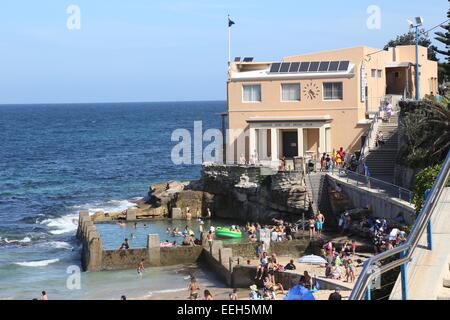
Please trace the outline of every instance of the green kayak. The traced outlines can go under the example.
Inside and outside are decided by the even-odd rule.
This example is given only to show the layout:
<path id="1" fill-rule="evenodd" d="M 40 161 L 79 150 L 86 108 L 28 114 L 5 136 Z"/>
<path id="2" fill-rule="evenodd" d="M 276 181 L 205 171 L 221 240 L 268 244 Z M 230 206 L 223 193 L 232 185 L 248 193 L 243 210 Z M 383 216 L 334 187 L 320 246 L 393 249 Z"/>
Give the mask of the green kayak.
<path id="1" fill-rule="evenodd" d="M 231 228 L 225 227 L 217 227 L 215 233 L 215 235 L 219 238 L 241 238 L 242 236 L 242 232 L 240 231 L 232 231 Z"/>

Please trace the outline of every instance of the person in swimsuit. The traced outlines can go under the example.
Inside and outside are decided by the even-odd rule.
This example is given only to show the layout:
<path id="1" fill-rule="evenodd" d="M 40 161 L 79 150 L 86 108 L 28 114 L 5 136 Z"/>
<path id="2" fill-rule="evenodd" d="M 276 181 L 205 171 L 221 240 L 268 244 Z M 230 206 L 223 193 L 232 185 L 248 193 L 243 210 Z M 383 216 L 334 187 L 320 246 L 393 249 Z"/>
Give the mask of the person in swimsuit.
<path id="1" fill-rule="evenodd" d="M 142 259 L 138 265 L 137 270 L 138 275 L 142 277 L 144 270 L 145 272 L 144 263 L 144 259 Z"/>
<path id="2" fill-rule="evenodd" d="M 199 285 L 198 284 L 195 277 L 191 277 L 191 281 L 188 287 L 188 289 L 190 294 L 189 299 L 192 300 L 196 300 L 198 297 L 198 292 L 200 289 Z"/>
<path id="3" fill-rule="evenodd" d="M 204 299 L 207 300 L 213 300 L 213 297 L 209 290 L 204 290 Z"/>
<path id="4" fill-rule="evenodd" d="M 324 215 L 319 211 L 316 217 L 316 228 L 318 237 L 321 237 L 322 229 L 323 231 L 323 226 L 325 219 Z"/>
<path id="5" fill-rule="evenodd" d="M 315 235 L 315 220 L 314 218 L 310 218 L 308 221 L 309 229 L 309 235 L 310 239 L 313 239 Z"/>
<path id="6" fill-rule="evenodd" d="M 119 250 L 128 249 L 129 249 L 129 245 L 128 240 L 129 239 L 125 238 L 123 243 L 122 243 L 120 248 L 119 249 Z"/>

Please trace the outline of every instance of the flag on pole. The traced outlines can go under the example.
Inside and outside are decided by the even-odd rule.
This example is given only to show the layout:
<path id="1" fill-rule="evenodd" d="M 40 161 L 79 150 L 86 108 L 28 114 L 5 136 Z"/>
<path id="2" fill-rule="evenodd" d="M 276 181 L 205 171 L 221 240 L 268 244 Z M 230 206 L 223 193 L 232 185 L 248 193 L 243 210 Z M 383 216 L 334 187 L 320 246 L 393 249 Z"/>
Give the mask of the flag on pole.
<path id="1" fill-rule="evenodd" d="M 228 16 L 228 27 L 230 27 L 235 24 L 235 22 L 231 20 L 230 16 Z"/>

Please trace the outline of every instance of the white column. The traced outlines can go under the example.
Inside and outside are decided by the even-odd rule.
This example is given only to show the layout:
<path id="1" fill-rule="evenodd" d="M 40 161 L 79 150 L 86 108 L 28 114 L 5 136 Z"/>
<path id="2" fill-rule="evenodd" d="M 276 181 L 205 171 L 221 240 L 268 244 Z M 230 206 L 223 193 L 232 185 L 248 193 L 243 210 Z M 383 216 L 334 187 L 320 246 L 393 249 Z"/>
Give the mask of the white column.
<path id="1" fill-rule="evenodd" d="M 326 135 L 325 126 L 323 126 L 319 128 L 319 153 L 321 154 L 327 151 L 326 148 Z"/>
<path id="2" fill-rule="evenodd" d="M 271 161 L 274 162 L 278 162 L 278 129 L 274 128 L 271 128 Z"/>
<path id="3" fill-rule="evenodd" d="M 260 141 L 259 157 L 261 160 L 265 160 L 267 157 L 267 129 L 261 129 L 259 130 L 260 136 L 259 142 Z"/>
<path id="4" fill-rule="evenodd" d="M 298 149 L 298 155 L 299 157 L 303 157 L 304 155 L 304 141 L 303 132 L 303 128 L 299 128 L 297 129 L 298 137 L 297 141 Z"/>
<path id="5" fill-rule="evenodd" d="M 256 129 L 250 127 L 249 138 L 249 157 L 251 157 L 247 160 L 250 160 L 254 154 L 256 149 L 256 142 L 257 144 L 256 137 Z"/>

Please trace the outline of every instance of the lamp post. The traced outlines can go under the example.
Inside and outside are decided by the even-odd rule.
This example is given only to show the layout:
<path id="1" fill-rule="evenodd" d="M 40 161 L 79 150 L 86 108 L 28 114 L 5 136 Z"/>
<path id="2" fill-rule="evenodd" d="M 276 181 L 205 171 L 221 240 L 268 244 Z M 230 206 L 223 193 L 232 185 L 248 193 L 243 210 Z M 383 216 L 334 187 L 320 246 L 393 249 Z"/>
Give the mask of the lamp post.
<path id="1" fill-rule="evenodd" d="M 421 17 L 416 17 L 415 20 L 415 24 L 412 22 L 408 20 L 408 21 L 410 28 L 415 28 L 415 56 L 416 60 L 415 67 L 415 72 L 416 92 L 416 100 L 420 100 L 420 89 L 419 68 L 419 51 L 418 47 L 419 43 L 419 27 L 422 26 L 423 22 L 423 18 Z"/>

